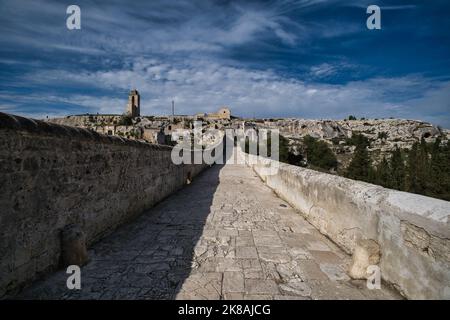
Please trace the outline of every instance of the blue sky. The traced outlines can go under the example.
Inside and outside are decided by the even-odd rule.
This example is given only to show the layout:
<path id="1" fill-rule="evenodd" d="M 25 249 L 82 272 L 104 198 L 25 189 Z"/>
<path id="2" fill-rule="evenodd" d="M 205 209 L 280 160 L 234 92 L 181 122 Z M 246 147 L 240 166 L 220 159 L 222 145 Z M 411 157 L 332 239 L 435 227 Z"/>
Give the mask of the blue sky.
<path id="1" fill-rule="evenodd" d="M 165 0 L 143 1 L 41 1 L 1 0 L 0 5 L 0 111 L 38 118 L 86 113 L 123 113 L 129 89 L 136 88 L 141 92 L 142 114 L 170 114 L 172 98 L 180 115 L 214 111 L 223 105 L 230 106 L 233 114 L 241 116 L 341 119 L 351 114 L 361 117 L 380 118 L 392 117 L 424 120 L 450 129 L 450 1 L 349 1 L 331 0 L 231 1 L 191 0 L 169 1 Z M 75 3 L 81 7 L 81 30 L 67 30 L 66 25 L 66 7 Z M 371 3 L 381 7 L 381 30 L 367 30 L 366 25 L 366 9 Z"/>

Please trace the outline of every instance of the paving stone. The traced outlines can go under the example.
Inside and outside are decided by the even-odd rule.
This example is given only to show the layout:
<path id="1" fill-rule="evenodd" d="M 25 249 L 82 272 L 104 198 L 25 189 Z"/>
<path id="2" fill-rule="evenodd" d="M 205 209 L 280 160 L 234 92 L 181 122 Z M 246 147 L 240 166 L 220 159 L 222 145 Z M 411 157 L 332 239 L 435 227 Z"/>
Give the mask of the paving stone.
<path id="1" fill-rule="evenodd" d="M 332 264 L 323 263 L 319 265 L 319 266 L 322 272 L 326 274 L 329 279 L 335 281 L 340 281 L 344 280 L 346 281 L 350 280 L 350 278 L 342 268 L 338 265 Z"/>
<path id="2" fill-rule="evenodd" d="M 241 247 L 255 246 L 254 245 L 253 237 L 251 235 L 249 236 L 237 236 L 235 242 L 236 240 L 236 246 Z"/>
<path id="3" fill-rule="evenodd" d="M 278 271 L 277 270 L 277 265 L 271 262 L 261 261 L 261 265 L 263 270 L 264 278 L 265 279 L 271 279 L 276 281 L 280 281 L 281 279 L 281 277 Z"/>
<path id="4" fill-rule="evenodd" d="M 223 295 L 223 299 L 226 300 L 244 300 L 244 294 L 242 293 L 238 293 L 232 292 L 230 293 L 226 293 Z"/>
<path id="5" fill-rule="evenodd" d="M 247 294 L 245 295 L 244 296 L 244 300 L 273 300 L 273 297 L 271 295 L 259 294 Z"/>
<path id="6" fill-rule="evenodd" d="M 292 259 L 297 260 L 297 259 L 302 260 L 308 260 L 313 258 L 310 252 L 300 247 L 290 247 L 292 248 L 288 248 L 288 252 Z"/>
<path id="7" fill-rule="evenodd" d="M 280 286 L 280 291 L 288 295 L 301 296 L 310 296 L 311 294 L 311 289 L 307 283 L 300 279 L 292 279 L 287 282 L 288 283 L 282 284 Z"/>
<path id="8" fill-rule="evenodd" d="M 223 277 L 223 283 L 222 292 L 225 293 L 232 293 L 230 292 L 239 293 L 243 293 L 244 291 L 244 277 L 242 272 L 224 272 Z"/>
<path id="9" fill-rule="evenodd" d="M 36 283 L 16 297 L 20 299 L 225 299 L 265 299 L 399 299 L 398 295 L 384 285 L 382 290 L 370 291 L 363 283 L 350 280 L 346 275 L 344 266 L 352 259 L 319 232 L 283 200 L 279 199 L 257 176 L 249 167 L 239 165 L 213 166 L 194 179 L 190 185 L 169 197 L 144 213 L 134 221 L 123 226 L 110 235 L 94 244 L 89 251 L 91 261 L 82 268 L 82 290 L 75 292 L 68 290 L 66 286 L 67 273 L 61 270 Z"/>
<path id="10" fill-rule="evenodd" d="M 245 279 L 245 292 L 248 294 L 279 294 L 278 286 L 277 286 L 276 282 L 272 280 L 250 279 Z"/>
<path id="11" fill-rule="evenodd" d="M 258 254 L 255 247 L 236 247 L 236 258 L 243 258 L 245 259 L 258 258 Z"/>
<path id="12" fill-rule="evenodd" d="M 302 272 L 302 277 L 303 279 L 314 280 L 328 280 L 328 278 L 325 273 L 323 273 L 319 266 L 315 261 L 309 260 L 305 260 L 301 261 L 297 261 L 299 267 Z"/>
<path id="13" fill-rule="evenodd" d="M 216 258 L 216 269 L 214 269 L 218 272 L 233 271 L 242 271 L 242 267 L 239 262 L 239 259 L 229 258 Z"/>
<path id="14" fill-rule="evenodd" d="M 342 263 L 342 259 L 337 256 L 337 255 L 330 251 L 325 251 L 309 250 L 310 253 L 315 261 L 320 264 L 322 263 L 337 264 Z"/>
<path id="15" fill-rule="evenodd" d="M 307 296 L 299 296 L 281 295 L 275 295 L 273 299 L 274 300 L 311 300 L 311 297 Z"/>
<path id="16" fill-rule="evenodd" d="M 276 270 L 280 276 L 283 280 L 287 281 L 290 279 L 302 278 L 302 272 L 296 261 L 291 261 L 291 262 L 283 264 L 277 264 L 276 266 Z"/>
<path id="17" fill-rule="evenodd" d="M 191 275 L 185 280 L 181 286 L 180 290 L 181 296 L 192 294 L 194 299 L 200 298 L 199 299 L 203 298 L 214 300 L 218 300 L 221 296 L 222 278 L 222 273 L 196 273 Z"/>
<path id="18" fill-rule="evenodd" d="M 330 251 L 330 249 L 326 243 L 322 241 L 309 241 L 311 242 L 307 242 L 306 246 L 308 250 L 323 251 Z"/>
<path id="19" fill-rule="evenodd" d="M 362 294 L 360 290 L 356 290 L 352 287 L 345 284 L 348 282 L 338 282 L 329 280 L 325 281 L 312 280 L 307 282 L 311 289 L 311 297 L 315 300 L 361 300 L 365 299 L 364 295 Z"/>
<path id="20" fill-rule="evenodd" d="M 258 246 L 260 247 L 257 247 L 259 258 L 264 261 L 278 263 L 284 263 L 289 262 L 290 258 L 287 252 L 284 248 L 280 247 Z"/>

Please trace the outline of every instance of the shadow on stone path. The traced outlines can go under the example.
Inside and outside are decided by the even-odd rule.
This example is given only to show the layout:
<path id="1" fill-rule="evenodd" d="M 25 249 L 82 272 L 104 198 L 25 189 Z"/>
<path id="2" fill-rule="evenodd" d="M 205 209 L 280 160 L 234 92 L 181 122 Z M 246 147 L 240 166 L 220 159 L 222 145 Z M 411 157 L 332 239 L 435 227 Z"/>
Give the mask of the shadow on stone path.
<path id="1" fill-rule="evenodd" d="M 260 180 L 250 168 L 242 165 L 215 165 L 201 174 L 189 185 L 145 213 L 132 223 L 125 225 L 108 237 L 95 244 L 90 251 L 91 262 L 82 268 L 82 290 L 70 290 L 66 289 L 67 274 L 62 270 L 26 289 L 18 298 L 31 299 L 394 299 L 400 296 L 387 288 L 380 290 L 370 290 L 365 287 L 365 281 L 351 281 L 345 271 L 351 258 L 320 233 Z"/>

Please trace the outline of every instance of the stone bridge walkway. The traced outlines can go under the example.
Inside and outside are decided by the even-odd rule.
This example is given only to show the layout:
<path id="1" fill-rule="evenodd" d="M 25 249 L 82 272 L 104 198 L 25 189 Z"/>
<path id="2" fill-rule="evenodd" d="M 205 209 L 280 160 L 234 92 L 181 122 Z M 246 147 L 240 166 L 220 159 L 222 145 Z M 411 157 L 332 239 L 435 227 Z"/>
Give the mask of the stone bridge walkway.
<path id="1" fill-rule="evenodd" d="M 133 222 L 122 227 L 111 235 L 94 245 L 90 252 L 91 261 L 81 269 L 82 290 L 67 290 L 66 284 L 67 275 L 63 269 L 25 290 L 18 298 L 33 299 L 245 299 L 394 299 L 399 296 L 383 286 L 383 290 L 367 290 L 364 281 L 351 281 L 345 271 L 351 258 L 320 233 L 284 201 L 279 198 L 246 166 L 232 165 L 221 166 L 217 165 L 202 173 L 188 186 L 145 213 Z"/>

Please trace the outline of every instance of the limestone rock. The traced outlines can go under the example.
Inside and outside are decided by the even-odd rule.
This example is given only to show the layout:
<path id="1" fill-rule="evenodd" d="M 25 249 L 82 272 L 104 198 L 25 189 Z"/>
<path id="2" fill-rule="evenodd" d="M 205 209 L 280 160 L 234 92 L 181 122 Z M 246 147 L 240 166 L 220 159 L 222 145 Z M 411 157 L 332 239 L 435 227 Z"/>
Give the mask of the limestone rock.
<path id="1" fill-rule="evenodd" d="M 357 245 L 354 250 L 353 257 L 352 265 L 350 266 L 349 275 L 354 279 L 367 279 L 367 267 L 370 265 L 377 265 L 380 260 L 380 249 L 378 244 L 376 241 L 369 239 L 358 241 Z"/>
<path id="2" fill-rule="evenodd" d="M 311 294 L 311 289 L 303 280 L 299 279 L 292 279 L 286 284 L 284 284 L 280 285 L 280 289 L 283 293 L 296 296 L 310 296 Z"/>
<path id="3" fill-rule="evenodd" d="M 62 231 L 61 239 L 62 241 L 62 262 L 64 266 L 72 265 L 76 265 L 81 266 L 88 262 L 88 255 L 86 247 L 86 237 L 84 233 L 78 225 L 72 224 L 65 227 Z"/>

